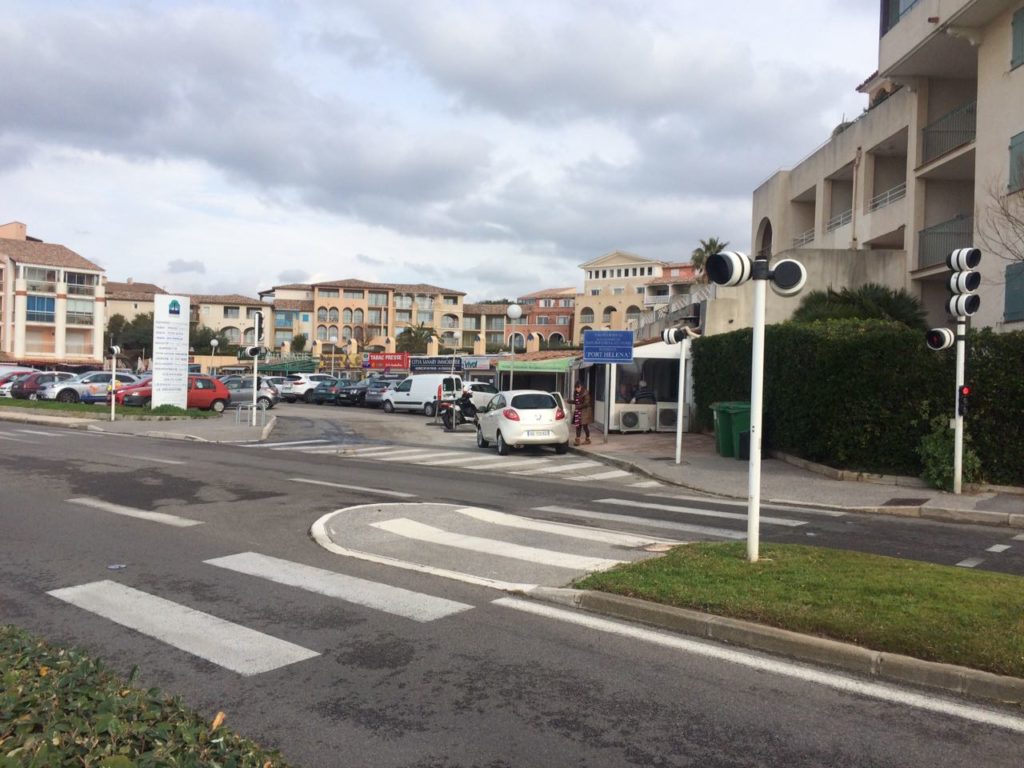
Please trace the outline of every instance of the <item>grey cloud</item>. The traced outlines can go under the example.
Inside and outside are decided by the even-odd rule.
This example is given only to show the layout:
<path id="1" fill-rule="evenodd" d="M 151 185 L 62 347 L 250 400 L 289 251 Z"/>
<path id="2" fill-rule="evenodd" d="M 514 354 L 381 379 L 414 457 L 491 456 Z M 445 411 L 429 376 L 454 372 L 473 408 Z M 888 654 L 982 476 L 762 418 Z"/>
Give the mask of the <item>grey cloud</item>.
<path id="1" fill-rule="evenodd" d="M 355 256 L 357 261 L 374 266 L 380 266 L 389 264 L 390 262 L 386 259 L 375 258 L 365 254 L 360 253 Z"/>
<path id="2" fill-rule="evenodd" d="M 204 261 L 198 260 L 190 260 L 176 259 L 169 262 L 166 271 L 171 274 L 188 273 L 192 272 L 201 274 L 206 272 Z"/>
<path id="3" fill-rule="evenodd" d="M 283 284 L 300 284 L 307 283 L 310 279 L 310 273 L 301 269 L 291 269 L 280 272 L 277 277 L 278 281 Z"/>

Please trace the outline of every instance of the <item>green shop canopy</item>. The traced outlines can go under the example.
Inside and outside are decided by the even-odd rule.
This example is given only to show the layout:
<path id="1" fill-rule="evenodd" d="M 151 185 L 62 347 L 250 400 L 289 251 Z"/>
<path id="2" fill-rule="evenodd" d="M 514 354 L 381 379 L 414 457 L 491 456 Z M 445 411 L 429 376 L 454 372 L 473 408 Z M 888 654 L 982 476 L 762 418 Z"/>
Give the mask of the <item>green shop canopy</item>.
<path id="1" fill-rule="evenodd" d="M 573 356 L 564 358 L 557 358 L 537 360 L 515 360 L 513 364 L 512 360 L 501 360 L 498 364 L 498 372 L 517 371 L 528 371 L 552 373 L 565 373 L 570 370 L 575 359 Z"/>

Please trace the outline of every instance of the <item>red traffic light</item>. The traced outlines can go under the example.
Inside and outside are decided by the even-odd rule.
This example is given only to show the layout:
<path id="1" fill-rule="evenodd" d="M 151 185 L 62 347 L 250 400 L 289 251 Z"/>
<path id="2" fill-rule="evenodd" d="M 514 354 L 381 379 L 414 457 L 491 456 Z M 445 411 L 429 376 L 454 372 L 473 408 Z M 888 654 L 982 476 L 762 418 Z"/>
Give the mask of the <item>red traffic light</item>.
<path id="1" fill-rule="evenodd" d="M 970 385 L 962 385 L 960 388 L 960 394 L 963 396 L 970 396 L 972 392 Z"/>

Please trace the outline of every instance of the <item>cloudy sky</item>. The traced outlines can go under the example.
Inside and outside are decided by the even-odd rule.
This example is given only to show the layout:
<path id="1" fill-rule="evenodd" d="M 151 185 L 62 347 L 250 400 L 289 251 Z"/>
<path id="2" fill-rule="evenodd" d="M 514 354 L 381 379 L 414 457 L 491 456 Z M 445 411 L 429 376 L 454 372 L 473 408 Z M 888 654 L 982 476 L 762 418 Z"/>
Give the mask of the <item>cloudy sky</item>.
<path id="1" fill-rule="evenodd" d="M 254 294 L 275 284 L 349 278 L 393 282 L 426 282 L 466 291 L 470 300 L 505 297 L 549 287 L 583 286 L 579 264 L 618 248 L 665 260 L 686 260 L 699 239 L 714 236 L 749 249 L 752 190 L 778 168 L 791 166 L 825 140 L 836 123 L 859 114 L 867 102 L 854 88 L 877 67 L 877 0 L 698 2 L 691 0 L 317 0 L 176 1 L 0 0 L 0 222 L 23 221 L 32 236 L 64 244 L 106 268 L 109 279 L 147 281 L 177 292 Z"/>

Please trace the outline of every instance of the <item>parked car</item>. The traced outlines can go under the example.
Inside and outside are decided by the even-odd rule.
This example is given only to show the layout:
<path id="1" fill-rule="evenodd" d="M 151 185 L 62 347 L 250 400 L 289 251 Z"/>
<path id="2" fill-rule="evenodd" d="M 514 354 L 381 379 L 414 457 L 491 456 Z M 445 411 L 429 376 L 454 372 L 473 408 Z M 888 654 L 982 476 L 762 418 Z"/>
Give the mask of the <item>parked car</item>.
<path id="1" fill-rule="evenodd" d="M 253 376 L 231 376 L 221 381 L 229 392 L 231 406 L 235 405 L 253 402 Z M 268 410 L 281 401 L 279 391 L 261 377 L 259 377 L 260 388 L 256 402 Z"/>
<path id="2" fill-rule="evenodd" d="M 313 402 L 319 405 L 326 403 L 338 405 L 338 397 L 341 391 L 352 383 L 349 379 L 333 379 L 332 380 L 320 382 L 313 391 Z"/>
<path id="3" fill-rule="evenodd" d="M 11 397 L 10 390 L 15 380 L 22 378 L 38 371 L 34 369 L 9 369 L 4 372 L 0 379 L 0 397 Z"/>
<path id="4" fill-rule="evenodd" d="M 472 393 L 472 400 L 474 405 L 480 410 L 486 407 L 494 395 L 498 393 L 497 387 L 493 384 L 489 382 L 479 381 L 463 381 L 463 389 L 469 389 Z"/>
<path id="5" fill-rule="evenodd" d="M 440 374 L 415 374 L 407 377 L 384 394 L 382 400 L 383 409 L 389 413 L 398 410 L 421 411 L 427 416 L 433 416 L 437 407 L 438 387 L 442 387 L 442 397 L 446 400 L 453 400 L 461 394 L 464 385 L 460 375 Z"/>
<path id="6" fill-rule="evenodd" d="M 294 402 L 300 399 L 308 403 L 313 402 L 313 391 L 320 382 L 334 380 L 329 374 L 309 373 L 295 373 L 287 376 L 280 393 L 281 397 L 287 402 Z"/>
<path id="7" fill-rule="evenodd" d="M 225 384 L 219 380 L 206 375 L 189 375 L 186 407 L 222 412 L 230 401 L 232 395 Z M 115 394 L 118 404 L 129 406 L 148 406 L 152 399 L 152 383 L 151 379 L 144 382 L 118 390 Z"/>
<path id="8" fill-rule="evenodd" d="M 356 381 L 341 389 L 337 396 L 337 403 L 340 405 L 357 406 L 362 404 L 365 397 L 369 382 L 368 380 Z"/>
<path id="9" fill-rule="evenodd" d="M 37 392 L 37 398 L 41 400 L 54 400 L 67 403 L 81 402 L 86 403 L 107 402 L 112 380 L 116 378 L 113 385 L 114 392 L 121 387 L 139 382 L 139 377 L 133 374 L 117 371 L 116 376 L 107 371 L 90 371 L 63 381 L 54 381 L 40 387 Z"/>
<path id="10" fill-rule="evenodd" d="M 14 381 L 10 391 L 12 398 L 37 400 L 37 394 L 40 388 L 51 383 L 66 381 L 75 377 L 73 373 L 49 371 L 47 372 L 36 372 Z"/>
<path id="11" fill-rule="evenodd" d="M 498 454 L 503 456 L 508 454 L 510 449 L 530 445 L 553 445 L 557 453 L 563 454 L 568 450 L 569 432 L 568 420 L 564 411 L 551 393 L 535 390 L 513 390 L 500 392 L 492 397 L 486 408 L 478 414 L 477 445 L 481 448 L 487 448 L 491 442 L 496 443 Z"/>

